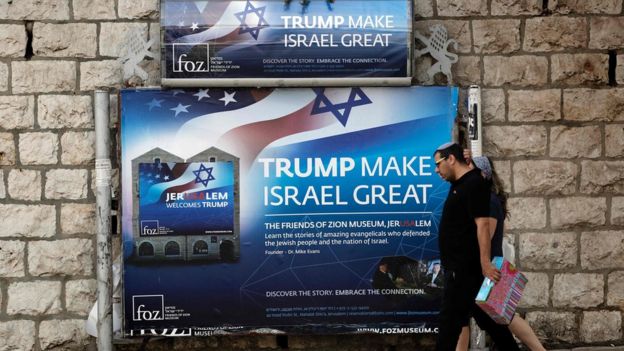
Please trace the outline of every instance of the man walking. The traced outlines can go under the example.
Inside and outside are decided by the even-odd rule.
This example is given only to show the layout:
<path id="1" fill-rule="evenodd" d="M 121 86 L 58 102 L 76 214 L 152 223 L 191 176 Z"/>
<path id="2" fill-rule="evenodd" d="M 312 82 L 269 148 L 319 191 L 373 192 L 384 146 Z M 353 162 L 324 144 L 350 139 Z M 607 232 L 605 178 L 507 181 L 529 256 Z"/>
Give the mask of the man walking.
<path id="1" fill-rule="evenodd" d="M 475 304 L 475 298 L 485 276 L 495 281 L 500 280 L 500 272 L 490 263 L 490 240 L 488 224 L 490 188 L 477 169 L 471 169 L 463 157 L 463 150 L 457 143 L 448 143 L 439 147 L 434 153 L 435 169 L 440 177 L 452 184 L 444 206 L 439 228 L 439 241 L 441 261 L 444 270 L 444 289 L 439 319 L 439 333 L 435 350 L 444 351 L 455 350 L 462 326 L 468 326 L 470 317 L 475 319 L 480 328 L 488 332 L 500 350 L 520 350 L 507 327 L 496 323 Z"/>

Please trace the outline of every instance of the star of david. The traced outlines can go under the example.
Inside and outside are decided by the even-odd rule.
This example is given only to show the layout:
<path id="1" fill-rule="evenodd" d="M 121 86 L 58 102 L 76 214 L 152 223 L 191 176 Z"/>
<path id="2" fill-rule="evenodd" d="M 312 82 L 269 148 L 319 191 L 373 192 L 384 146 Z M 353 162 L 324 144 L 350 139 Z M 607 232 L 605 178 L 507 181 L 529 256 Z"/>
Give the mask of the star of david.
<path id="1" fill-rule="evenodd" d="M 264 15 L 265 10 L 266 6 L 256 8 L 250 1 L 247 1 L 246 6 L 244 10 L 235 14 L 241 23 L 241 27 L 239 30 L 239 34 L 250 33 L 252 37 L 256 40 L 258 40 L 259 31 L 263 28 L 269 26 L 269 23 L 265 20 Z M 246 20 L 247 15 L 254 13 L 258 16 L 258 22 L 255 27 L 251 27 L 247 25 Z"/>
<path id="2" fill-rule="evenodd" d="M 200 164 L 200 166 L 198 170 L 192 172 L 194 173 L 196 177 L 195 179 L 195 183 L 202 183 L 205 187 L 207 186 L 209 181 L 214 180 L 215 180 L 214 176 L 212 175 L 213 167 L 207 168 L 202 164 Z M 202 173 L 206 173 L 206 177 L 202 179 L 201 175 Z"/>
<path id="3" fill-rule="evenodd" d="M 352 88 L 348 100 L 345 102 L 333 104 L 325 95 L 324 92 L 325 88 L 315 88 L 314 90 L 317 96 L 311 113 L 312 115 L 331 112 L 343 126 L 346 126 L 352 108 L 372 103 L 372 102 L 364 93 L 360 88 Z"/>

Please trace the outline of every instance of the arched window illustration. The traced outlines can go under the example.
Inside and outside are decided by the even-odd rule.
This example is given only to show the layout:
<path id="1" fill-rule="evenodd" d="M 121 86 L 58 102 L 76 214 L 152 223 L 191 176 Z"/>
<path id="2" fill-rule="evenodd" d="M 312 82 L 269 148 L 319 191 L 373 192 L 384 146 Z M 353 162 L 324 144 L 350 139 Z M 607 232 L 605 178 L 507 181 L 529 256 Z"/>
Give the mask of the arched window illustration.
<path id="1" fill-rule="evenodd" d="M 180 256 L 180 246 L 177 242 L 173 241 L 169 241 L 165 246 L 165 256 Z"/>
<path id="2" fill-rule="evenodd" d="M 138 251 L 139 256 L 143 257 L 144 256 L 154 256 L 154 248 L 152 244 L 148 242 L 144 242 L 140 244 Z"/>
<path id="3" fill-rule="evenodd" d="M 207 243 L 203 240 L 199 240 L 193 244 L 193 254 L 196 255 L 208 254 L 208 247 Z"/>

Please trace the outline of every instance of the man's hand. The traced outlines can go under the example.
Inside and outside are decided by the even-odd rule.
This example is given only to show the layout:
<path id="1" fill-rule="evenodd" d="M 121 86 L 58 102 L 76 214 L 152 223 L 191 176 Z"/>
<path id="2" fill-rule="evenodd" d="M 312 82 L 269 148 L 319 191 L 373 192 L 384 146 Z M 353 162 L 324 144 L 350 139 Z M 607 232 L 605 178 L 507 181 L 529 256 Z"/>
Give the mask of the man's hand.
<path id="1" fill-rule="evenodd" d="M 482 274 L 486 277 L 495 282 L 499 281 L 501 277 L 501 272 L 497 269 L 488 261 L 486 264 L 486 262 L 482 262 L 481 264 L 482 268 Z"/>

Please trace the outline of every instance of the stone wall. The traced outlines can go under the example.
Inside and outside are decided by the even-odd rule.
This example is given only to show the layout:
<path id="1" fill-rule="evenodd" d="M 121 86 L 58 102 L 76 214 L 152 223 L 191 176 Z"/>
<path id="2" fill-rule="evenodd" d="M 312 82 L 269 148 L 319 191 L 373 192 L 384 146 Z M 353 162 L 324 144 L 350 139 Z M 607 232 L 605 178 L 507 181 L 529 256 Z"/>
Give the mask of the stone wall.
<path id="1" fill-rule="evenodd" d="M 624 297 L 624 90 L 616 86 L 624 82 L 624 19 L 621 0 L 416 0 L 414 28 L 426 36 L 432 24 L 442 23 L 458 42 L 459 61 L 453 68 L 454 84 L 483 86 L 485 153 L 492 156 L 511 194 L 509 232 L 515 244 L 518 263 L 531 279 L 523 304 L 527 319 L 547 344 L 622 344 Z M 92 350 L 95 341 L 84 332 L 84 322 L 95 295 L 95 232 L 93 88 L 102 87 L 116 89 L 130 85 L 159 85 L 158 44 L 153 48 L 157 58 L 141 63 L 149 75 L 148 81 L 123 80 L 120 60 L 124 34 L 137 29 L 145 38 L 159 39 L 158 0 L 0 0 L 0 350 Z M 169 340 L 149 343 L 145 349 L 180 350 L 207 349 L 410 350 L 431 348 L 432 336 L 361 336 L 291 337 L 259 336 Z M 422 84 L 430 57 L 414 60 L 414 84 Z M 140 349 L 138 344 L 118 348 Z M 442 76 L 436 78 L 438 84 L 446 84 Z M 113 115 L 112 128 L 118 122 Z"/>

